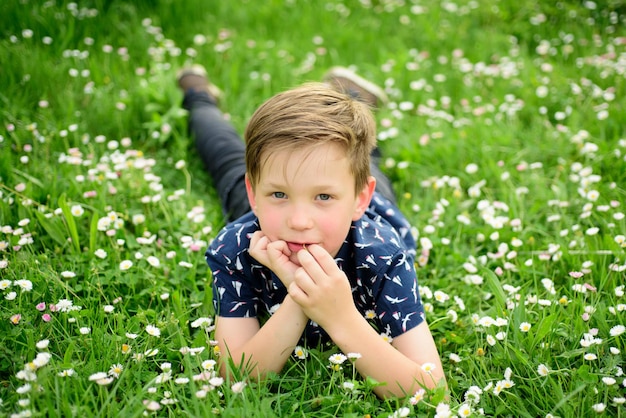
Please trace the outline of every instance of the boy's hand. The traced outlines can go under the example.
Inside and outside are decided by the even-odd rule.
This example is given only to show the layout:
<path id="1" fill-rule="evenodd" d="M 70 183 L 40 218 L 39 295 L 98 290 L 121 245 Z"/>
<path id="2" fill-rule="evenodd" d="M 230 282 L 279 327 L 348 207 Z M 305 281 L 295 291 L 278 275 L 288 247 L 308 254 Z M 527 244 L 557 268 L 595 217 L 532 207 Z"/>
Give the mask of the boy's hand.
<path id="1" fill-rule="evenodd" d="M 278 277 L 286 288 L 288 289 L 293 280 L 295 271 L 300 267 L 292 262 L 289 257 L 291 253 L 286 242 L 281 240 L 271 241 L 263 232 L 259 230 L 252 235 L 250 243 L 249 252 L 251 256 L 274 272 Z"/>
<path id="2" fill-rule="evenodd" d="M 328 331 L 328 327 L 337 323 L 338 318 L 347 319 L 357 311 L 352 296 L 351 286 L 345 274 L 336 264 L 335 260 L 325 249 L 318 245 L 309 245 L 307 251 L 298 252 L 298 258 L 302 266 L 295 272 L 294 281 L 288 288 L 290 294 L 293 300 L 301 306 L 307 316 Z"/>

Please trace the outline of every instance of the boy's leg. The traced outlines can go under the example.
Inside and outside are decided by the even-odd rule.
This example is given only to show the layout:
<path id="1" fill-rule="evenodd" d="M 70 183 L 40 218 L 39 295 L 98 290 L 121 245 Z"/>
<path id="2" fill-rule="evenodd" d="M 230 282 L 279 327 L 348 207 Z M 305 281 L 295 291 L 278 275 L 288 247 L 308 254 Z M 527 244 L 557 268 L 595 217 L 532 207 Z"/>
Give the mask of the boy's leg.
<path id="1" fill-rule="evenodd" d="M 240 136 L 233 127 L 224 117 L 217 105 L 220 91 L 208 82 L 205 71 L 199 65 L 181 71 L 178 76 L 178 84 L 184 92 L 183 108 L 189 111 L 188 126 L 190 134 L 194 139 L 198 153 L 213 181 L 221 201 L 223 211 L 229 222 L 248 212 L 250 208 L 246 193 L 244 180 L 245 172 L 245 146 Z"/>
<path id="2" fill-rule="evenodd" d="M 336 89 L 345 93 L 366 104 L 373 110 L 377 109 L 388 102 L 388 98 L 383 89 L 368 80 L 361 77 L 349 69 L 342 67 L 333 67 L 324 75 L 324 80 Z M 372 175 L 377 179 L 376 191 L 395 204 L 396 202 L 395 194 L 390 180 L 379 168 L 381 162 L 382 156 L 379 149 L 376 148 L 372 151 L 370 168 Z"/>

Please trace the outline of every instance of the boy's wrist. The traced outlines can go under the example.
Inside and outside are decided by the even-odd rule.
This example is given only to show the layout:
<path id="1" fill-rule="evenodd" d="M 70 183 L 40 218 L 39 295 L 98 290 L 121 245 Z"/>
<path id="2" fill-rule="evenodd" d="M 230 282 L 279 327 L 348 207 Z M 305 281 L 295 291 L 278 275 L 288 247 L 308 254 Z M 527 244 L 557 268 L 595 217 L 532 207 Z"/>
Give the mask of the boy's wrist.
<path id="1" fill-rule="evenodd" d="M 323 324 L 319 324 L 326 332 L 335 343 L 345 338 L 349 338 L 348 335 L 360 326 L 363 321 L 368 327 L 371 327 L 366 321 L 356 307 L 346 314 L 337 317 L 329 318 L 328 323 Z"/>
<path id="2" fill-rule="evenodd" d="M 294 315 L 298 315 L 302 318 L 308 320 L 308 318 L 299 304 L 293 300 L 289 294 L 287 294 L 281 305 L 281 309 L 284 308 L 288 310 L 294 314 Z"/>

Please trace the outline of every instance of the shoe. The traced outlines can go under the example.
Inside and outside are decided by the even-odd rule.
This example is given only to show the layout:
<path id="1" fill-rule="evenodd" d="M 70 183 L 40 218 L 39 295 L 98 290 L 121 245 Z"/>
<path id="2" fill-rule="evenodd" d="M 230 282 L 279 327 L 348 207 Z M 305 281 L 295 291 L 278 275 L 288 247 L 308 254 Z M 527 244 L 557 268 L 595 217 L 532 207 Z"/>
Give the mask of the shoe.
<path id="1" fill-rule="evenodd" d="M 349 95 L 373 108 L 378 108 L 388 103 L 388 97 L 382 88 L 356 74 L 354 71 L 344 67 L 333 67 L 324 75 L 323 80 L 338 90 Z"/>
<path id="2" fill-rule="evenodd" d="M 208 81 L 207 73 L 204 67 L 198 64 L 195 64 L 190 67 L 182 68 L 177 74 L 177 82 L 179 87 L 185 92 L 192 90 L 198 92 L 203 91 L 209 94 L 210 97 L 214 99 L 217 104 L 223 95 L 222 91 L 216 86 Z"/>

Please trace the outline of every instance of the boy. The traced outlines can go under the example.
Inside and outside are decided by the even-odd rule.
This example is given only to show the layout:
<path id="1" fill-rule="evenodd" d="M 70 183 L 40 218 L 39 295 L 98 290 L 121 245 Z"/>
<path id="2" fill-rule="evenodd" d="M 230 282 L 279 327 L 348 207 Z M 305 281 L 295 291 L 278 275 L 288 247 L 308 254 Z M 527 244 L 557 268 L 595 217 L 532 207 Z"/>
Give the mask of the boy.
<path id="1" fill-rule="evenodd" d="M 422 386 L 432 388 L 445 379 L 439 355 L 424 316 L 414 269 L 415 242 L 410 233 L 410 225 L 396 207 L 389 180 L 378 169 L 374 119 L 370 109 L 385 100 L 384 91 L 344 68 L 333 68 L 325 78 L 327 83 L 309 83 L 274 96 L 259 107 L 247 125 L 244 144 L 216 106 L 220 92 L 207 81 L 205 70 L 196 66 L 179 73 L 178 84 L 185 93 L 184 107 L 190 111 L 189 124 L 200 154 L 218 190 L 224 211 L 230 220 L 209 246 L 205 256 L 213 275 L 213 298 L 217 315 L 215 336 L 223 356 L 230 359 L 238 366 L 246 366 L 252 378 L 261 378 L 269 372 L 280 372 L 297 344 L 313 345 L 332 340 L 343 353 L 360 353 L 355 365 L 359 373 L 384 384 L 374 389 L 380 397 L 410 395 Z M 227 361 L 222 361 L 221 374 L 227 375 Z"/>

